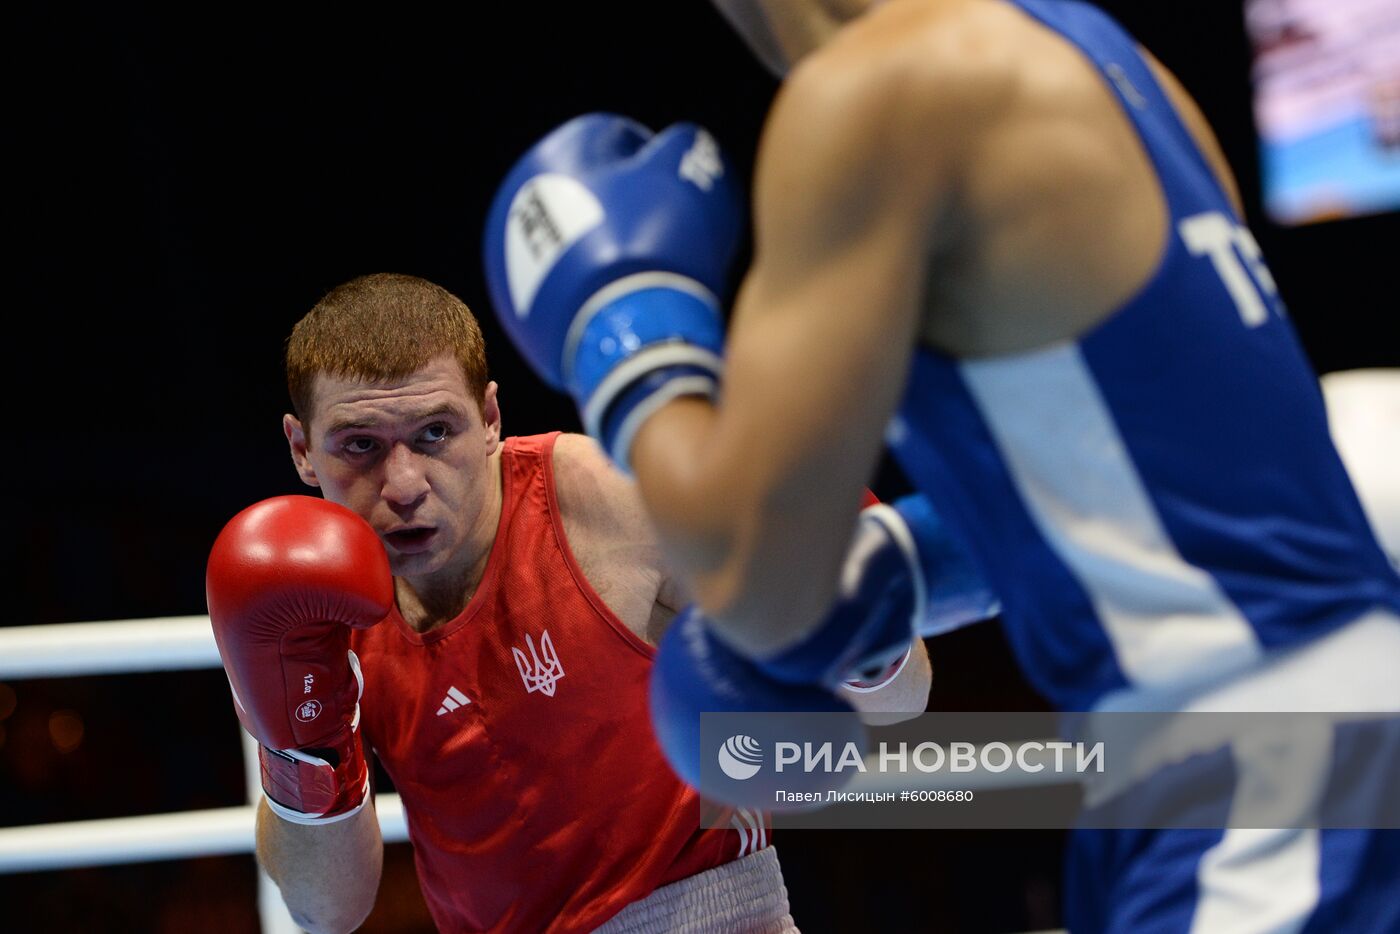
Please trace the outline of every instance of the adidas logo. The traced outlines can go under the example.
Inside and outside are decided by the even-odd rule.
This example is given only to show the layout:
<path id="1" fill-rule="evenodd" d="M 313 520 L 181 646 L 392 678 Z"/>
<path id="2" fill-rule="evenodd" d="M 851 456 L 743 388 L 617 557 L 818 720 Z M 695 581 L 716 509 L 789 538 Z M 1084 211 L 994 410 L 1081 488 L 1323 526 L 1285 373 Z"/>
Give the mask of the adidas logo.
<path id="1" fill-rule="evenodd" d="M 451 686 L 436 713 L 438 717 L 471 703 L 470 699 L 454 686 Z"/>

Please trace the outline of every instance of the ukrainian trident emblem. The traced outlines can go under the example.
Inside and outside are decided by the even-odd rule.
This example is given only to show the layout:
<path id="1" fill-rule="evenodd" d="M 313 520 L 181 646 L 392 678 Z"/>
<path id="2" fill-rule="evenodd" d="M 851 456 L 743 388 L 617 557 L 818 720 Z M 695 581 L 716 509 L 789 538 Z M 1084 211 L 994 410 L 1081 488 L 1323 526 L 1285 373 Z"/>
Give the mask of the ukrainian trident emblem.
<path id="1" fill-rule="evenodd" d="M 528 633 L 525 638 L 529 656 L 519 648 L 511 648 L 519 672 L 528 693 L 540 692 L 550 697 L 554 696 L 557 682 L 565 674 L 549 634 L 546 630 L 540 638 L 538 653 L 534 642 Z"/>

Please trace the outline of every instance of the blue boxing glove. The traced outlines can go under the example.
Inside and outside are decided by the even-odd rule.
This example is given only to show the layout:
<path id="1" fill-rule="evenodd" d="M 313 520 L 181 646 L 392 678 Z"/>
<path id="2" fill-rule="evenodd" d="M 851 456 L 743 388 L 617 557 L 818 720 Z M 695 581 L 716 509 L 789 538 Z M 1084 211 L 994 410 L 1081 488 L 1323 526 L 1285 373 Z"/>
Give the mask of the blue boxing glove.
<path id="1" fill-rule="evenodd" d="M 891 674 L 878 675 L 906 657 L 913 639 L 935 635 L 999 614 L 1000 602 L 971 561 L 970 556 L 922 495 L 914 494 L 892 504 L 875 504 L 862 510 L 856 532 L 843 569 L 836 602 L 818 626 L 797 643 L 757 663 L 769 676 L 790 683 L 859 686 L 890 680 Z"/>
<path id="2" fill-rule="evenodd" d="M 724 755 L 744 757 L 745 743 L 730 748 L 730 740 L 751 740 L 741 721 L 730 718 L 714 725 L 707 736 L 701 713 L 775 712 L 781 715 L 756 719 L 752 734 L 781 734 L 816 746 L 829 741 L 838 752 L 849 742 L 863 747 L 864 727 L 837 692 L 906 657 L 913 640 L 992 617 L 1000 611 L 1000 603 L 972 564 L 967 554 L 922 495 L 864 508 L 844 566 L 837 599 L 819 625 L 795 645 L 761 660 L 748 659 L 727 646 L 692 609 L 677 619 L 661 642 L 653 668 L 650 699 L 653 726 L 662 749 L 678 775 L 710 798 L 737 806 L 783 807 L 775 791 L 823 791 L 845 784 L 824 773 L 758 771 L 752 779 L 737 781 L 721 765 Z M 844 713 L 845 717 L 805 717 L 803 713 Z"/>
<path id="3" fill-rule="evenodd" d="M 657 135 L 634 121 L 608 114 L 588 114 L 568 122 L 537 143 L 511 170 L 492 203 L 484 236 L 485 268 L 490 294 L 503 327 L 535 371 L 550 385 L 568 392 L 579 407 L 585 430 L 625 469 L 631 440 L 644 420 L 671 399 L 684 395 L 714 396 L 720 378 L 723 335 L 719 296 L 742 229 L 742 202 L 732 174 L 711 135 L 697 126 L 680 123 Z"/>
<path id="4" fill-rule="evenodd" d="M 682 779 L 711 800 L 738 807 L 780 810 L 790 809 L 778 791 L 816 793 L 841 788 L 856 774 L 803 769 L 800 762 L 781 763 L 778 742 L 819 749 L 827 743 L 838 757 L 849 748 L 858 756 L 865 748 L 866 728 L 851 706 L 824 687 L 788 684 L 774 679 L 722 642 L 696 607 L 682 611 L 663 636 L 654 661 L 650 685 L 650 711 L 654 733 L 667 760 Z"/>

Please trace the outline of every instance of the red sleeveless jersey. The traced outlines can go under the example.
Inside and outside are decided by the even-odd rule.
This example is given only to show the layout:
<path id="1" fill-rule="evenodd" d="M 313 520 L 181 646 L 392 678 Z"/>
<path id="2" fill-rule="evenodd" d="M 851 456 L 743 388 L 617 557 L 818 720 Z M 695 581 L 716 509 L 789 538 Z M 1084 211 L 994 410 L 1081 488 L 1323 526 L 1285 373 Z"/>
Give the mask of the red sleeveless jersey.
<path id="1" fill-rule="evenodd" d="M 755 844 L 748 833 L 699 829 L 700 799 L 671 773 L 654 741 L 648 720 L 647 688 L 654 650 L 623 625 L 586 581 L 565 539 L 555 493 L 551 455 L 557 434 L 506 439 L 502 456 L 503 502 L 497 535 L 478 589 L 459 617 L 423 635 L 411 630 L 396 610 L 382 624 L 351 636 L 365 675 L 361 729 L 402 796 L 423 894 L 438 927 L 444 931 L 588 931 L 659 886 L 733 860 Z"/>

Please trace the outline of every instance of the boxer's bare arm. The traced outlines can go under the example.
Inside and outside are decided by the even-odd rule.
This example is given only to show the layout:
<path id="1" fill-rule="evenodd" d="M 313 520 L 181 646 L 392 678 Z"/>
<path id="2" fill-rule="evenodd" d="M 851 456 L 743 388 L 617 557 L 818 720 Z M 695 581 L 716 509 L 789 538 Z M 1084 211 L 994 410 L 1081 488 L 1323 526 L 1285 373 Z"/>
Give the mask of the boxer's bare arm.
<path id="1" fill-rule="evenodd" d="M 646 421 L 631 450 L 632 463 L 664 544 L 726 636 L 752 653 L 775 650 L 815 623 L 830 601 L 865 483 L 874 472 L 885 426 L 903 387 L 921 307 L 924 263 L 939 245 L 956 154 L 954 137 L 929 130 L 950 121 L 966 128 L 976 115 L 958 112 L 965 104 L 957 95 L 916 95 L 909 74 L 897 61 L 875 69 L 867 52 L 855 57 L 834 49 L 815 55 L 788 79 L 769 119 L 760 151 L 755 186 L 756 257 L 737 299 L 729 341 L 722 401 L 718 408 L 696 399 L 680 400 Z"/>
<path id="2" fill-rule="evenodd" d="M 569 548 L 589 584 L 630 632 L 654 646 L 677 610 L 687 602 L 671 583 L 657 537 L 634 483 L 618 470 L 593 440 L 583 435 L 562 434 L 555 442 L 553 461 L 556 497 Z"/>
<path id="3" fill-rule="evenodd" d="M 294 921 L 312 934 L 330 934 L 353 931 L 361 925 L 374 906 L 382 870 L 383 842 L 373 801 L 350 818 L 329 824 L 309 826 L 292 823 L 274 815 L 264 799 L 258 807 L 256 837 L 258 862 L 278 886 Z"/>

